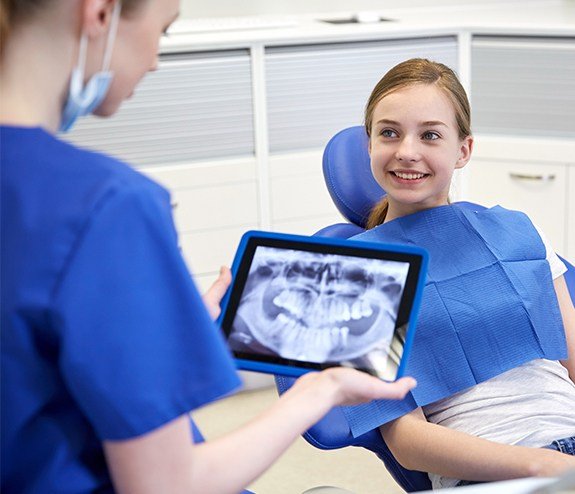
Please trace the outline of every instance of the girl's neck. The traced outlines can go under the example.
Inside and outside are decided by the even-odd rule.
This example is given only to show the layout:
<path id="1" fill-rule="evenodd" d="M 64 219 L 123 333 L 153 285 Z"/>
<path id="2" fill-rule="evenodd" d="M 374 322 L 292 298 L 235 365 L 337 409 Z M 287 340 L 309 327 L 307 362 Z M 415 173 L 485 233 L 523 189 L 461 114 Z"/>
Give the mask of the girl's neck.
<path id="1" fill-rule="evenodd" d="M 394 201 L 390 200 L 387 212 L 384 223 L 406 216 L 422 211 L 438 207 L 447 205 L 451 202 L 447 199 L 440 203 L 427 205 L 417 204 L 395 204 Z"/>

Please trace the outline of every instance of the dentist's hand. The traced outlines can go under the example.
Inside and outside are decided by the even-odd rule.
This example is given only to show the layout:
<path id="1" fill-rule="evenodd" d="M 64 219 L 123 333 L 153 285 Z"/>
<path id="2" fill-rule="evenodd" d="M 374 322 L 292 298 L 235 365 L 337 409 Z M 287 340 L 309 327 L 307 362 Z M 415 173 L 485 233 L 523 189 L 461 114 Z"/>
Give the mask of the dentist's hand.
<path id="1" fill-rule="evenodd" d="M 222 266 L 218 277 L 203 296 L 204 302 L 211 316 L 215 320 L 220 315 L 221 311 L 220 303 L 230 284 L 232 279 L 231 272 L 229 268 Z"/>
<path id="2" fill-rule="evenodd" d="M 292 388 L 293 393 L 310 391 L 313 396 L 311 399 L 322 400 L 327 404 L 328 408 L 341 405 L 353 405 L 381 399 L 398 400 L 403 399 L 408 392 L 416 386 L 416 380 L 410 377 L 405 377 L 393 382 L 387 382 L 354 369 L 339 367 L 335 367 L 319 372 L 313 372 L 306 374 L 298 379 Z"/>

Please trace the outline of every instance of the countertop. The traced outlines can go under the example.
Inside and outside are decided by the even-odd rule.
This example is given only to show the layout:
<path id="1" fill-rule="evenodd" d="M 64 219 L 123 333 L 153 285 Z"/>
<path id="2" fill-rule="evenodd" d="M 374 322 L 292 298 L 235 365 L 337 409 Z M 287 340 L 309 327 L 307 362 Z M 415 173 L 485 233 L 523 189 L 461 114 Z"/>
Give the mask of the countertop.
<path id="1" fill-rule="evenodd" d="M 333 24 L 325 21 L 351 19 L 357 12 L 318 13 L 295 16 L 266 16 L 270 22 L 286 20 L 294 24 L 288 27 L 262 28 L 188 34 L 179 32 L 168 36 L 161 42 L 161 52 L 166 53 L 220 49 L 230 49 L 247 48 L 260 45 L 273 46 L 313 43 L 327 43 L 334 42 L 436 35 L 454 35 L 465 33 L 489 35 L 516 36 L 575 37 L 575 0 L 557 1 L 528 1 L 507 3 L 503 5 L 470 5 L 442 7 L 391 9 L 369 12 L 390 20 L 373 23 L 361 23 Z M 188 21 L 184 19 L 176 28 L 182 27 Z"/>

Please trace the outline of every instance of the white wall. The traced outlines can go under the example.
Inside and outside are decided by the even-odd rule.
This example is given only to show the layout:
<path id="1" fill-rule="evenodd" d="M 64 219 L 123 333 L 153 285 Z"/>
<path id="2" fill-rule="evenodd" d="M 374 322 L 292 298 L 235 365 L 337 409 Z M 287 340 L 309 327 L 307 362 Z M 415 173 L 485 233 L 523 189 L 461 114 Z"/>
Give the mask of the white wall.
<path id="1" fill-rule="evenodd" d="M 401 2 L 386 0 L 241 0 L 182 0 L 182 17 L 199 17 L 269 15 L 300 14 L 323 12 L 335 12 L 369 10 L 383 11 L 387 8 L 404 8 L 424 6 L 430 8 L 429 0 L 405 0 Z M 517 0 L 484 0 L 477 2 L 462 0 L 437 0 L 432 3 L 434 7 L 444 5 L 467 5 L 474 4 L 483 5 L 487 3 L 496 4 L 510 3 Z"/>

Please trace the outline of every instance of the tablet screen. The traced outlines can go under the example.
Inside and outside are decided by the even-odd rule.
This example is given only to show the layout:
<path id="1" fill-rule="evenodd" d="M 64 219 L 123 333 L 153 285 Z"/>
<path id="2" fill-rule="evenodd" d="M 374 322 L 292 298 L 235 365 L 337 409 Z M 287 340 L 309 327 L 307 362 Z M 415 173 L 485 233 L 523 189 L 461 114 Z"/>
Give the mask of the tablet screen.
<path id="1" fill-rule="evenodd" d="M 395 380 L 405 346 L 407 329 L 420 267 L 420 258 L 412 254 L 365 248 L 358 242 L 350 242 L 345 246 L 285 239 L 291 236 L 280 236 L 284 238 L 264 238 L 252 237 L 248 242 L 235 276 L 235 282 L 223 321 L 223 327 L 228 343 L 236 358 L 303 369 L 319 369 L 337 365 L 353 367 L 389 380 Z"/>

